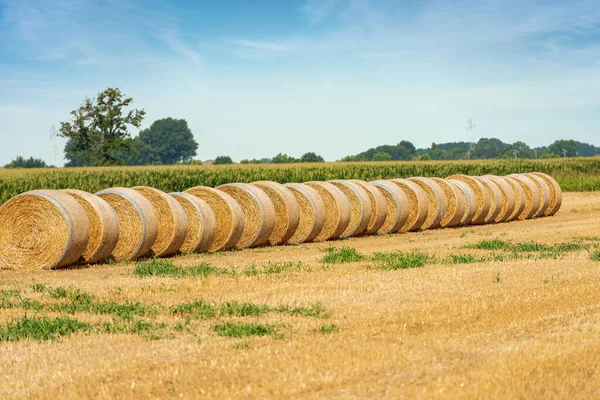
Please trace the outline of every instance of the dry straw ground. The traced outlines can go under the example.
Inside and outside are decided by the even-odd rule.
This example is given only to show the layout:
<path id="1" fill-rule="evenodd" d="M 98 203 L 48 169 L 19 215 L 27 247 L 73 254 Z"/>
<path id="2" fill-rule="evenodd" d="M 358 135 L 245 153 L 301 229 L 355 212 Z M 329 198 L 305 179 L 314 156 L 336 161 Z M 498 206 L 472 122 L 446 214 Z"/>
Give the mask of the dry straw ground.
<path id="1" fill-rule="evenodd" d="M 270 247 L 220 253 L 177 257 L 170 260 L 183 271 L 198 271 L 201 264 L 207 273 L 142 278 L 133 274 L 135 265 L 124 263 L 67 271 L 0 271 L 0 288 L 6 292 L 19 289 L 21 297 L 50 303 L 60 287 L 92 294 L 95 301 L 139 302 L 158 311 L 137 318 L 159 327 L 155 335 L 98 332 L 81 332 L 53 341 L 0 342 L 0 398 L 20 397 L 43 398 L 253 398 L 596 398 L 600 397 L 600 263 L 589 256 L 600 243 L 600 193 L 566 193 L 561 211 L 554 217 L 496 225 L 360 238 L 290 247 Z M 260 316 L 229 317 L 224 308 L 201 319 L 175 306 L 201 298 L 214 305 L 234 301 L 268 306 Z M 399 250 L 407 254 L 416 250 L 435 258 L 420 268 L 392 270 L 378 267 L 372 257 L 375 252 L 391 253 Z M 322 263 L 329 247 L 351 247 L 366 258 L 343 264 Z M 234 321 L 275 329 L 253 332 L 265 335 L 236 338 L 218 335 Z M 0 328 L 23 315 L 57 317 L 57 311 L 38 311 L 0 307 Z M 77 311 L 68 317 L 87 323 L 110 322 L 114 315 Z M 464 247 L 496 239 L 494 248 L 511 243 L 513 251 L 470 249 Z"/>

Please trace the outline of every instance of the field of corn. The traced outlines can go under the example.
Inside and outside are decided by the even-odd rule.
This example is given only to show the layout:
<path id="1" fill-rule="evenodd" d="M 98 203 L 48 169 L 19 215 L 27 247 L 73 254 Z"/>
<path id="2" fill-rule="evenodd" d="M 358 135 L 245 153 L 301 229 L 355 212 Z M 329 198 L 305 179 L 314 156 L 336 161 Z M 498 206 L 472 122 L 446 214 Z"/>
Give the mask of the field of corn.
<path id="1" fill-rule="evenodd" d="M 122 186 L 126 187 L 141 186 L 149 186 L 168 192 L 185 190 L 190 187 L 201 185 L 212 187 L 231 182 L 249 182 L 263 180 L 272 180 L 280 183 L 338 179 L 354 179 L 371 180 L 419 176 L 430 177 L 444 177 L 456 174 L 477 175 L 504 175 L 537 171 L 546 173 L 554 177 L 565 192 L 576 192 L 595 191 L 600 189 L 600 157 L 588 158 L 541 160 L 438 161 L 418 162 L 379 162 L 255 165 L 203 166 L 102 167 L 88 168 L 36 169 L 0 169 L 0 205 L 15 195 L 29 190 L 40 189 L 63 189 L 70 188 L 84 190 L 93 193 L 108 187 Z"/>

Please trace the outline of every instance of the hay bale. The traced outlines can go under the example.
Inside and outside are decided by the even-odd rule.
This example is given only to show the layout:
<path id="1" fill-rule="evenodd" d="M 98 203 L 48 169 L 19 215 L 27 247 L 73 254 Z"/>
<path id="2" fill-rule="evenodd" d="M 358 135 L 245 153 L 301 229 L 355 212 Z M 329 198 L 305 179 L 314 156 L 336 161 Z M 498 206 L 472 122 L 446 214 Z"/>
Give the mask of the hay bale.
<path id="1" fill-rule="evenodd" d="M 0 267 L 14 269 L 49 269 L 69 266 L 77 262 L 81 257 L 87 246 L 89 238 L 89 222 L 85 211 L 81 205 L 68 194 L 53 190 L 38 190 L 23 193 L 12 198 L 0 207 Z"/>
<path id="2" fill-rule="evenodd" d="M 482 185 L 487 192 L 490 199 L 490 205 L 488 213 L 485 218 L 484 221 L 485 224 L 493 223 L 501 211 L 504 200 L 501 192 L 499 188 L 495 183 L 488 179 L 484 177 L 472 177 L 481 182 Z"/>
<path id="3" fill-rule="evenodd" d="M 516 181 L 522 188 L 525 194 L 525 205 L 523 213 L 517 218 L 520 220 L 531 219 L 536 213 L 538 211 L 541 204 L 541 193 L 534 181 L 530 178 L 524 175 L 520 174 L 512 174 L 508 176 Z"/>
<path id="4" fill-rule="evenodd" d="M 408 178 L 409 180 L 417 184 L 427 193 L 428 199 L 428 214 L 427 218 L 421 227 L 422 230 L 434 229 L 440 227 L 441 221 L 445 216 L 447 211 L 448 201 L 440 185 L 436 182 L 430 179 L 421 177 Z"/>
<path id="5" fill-rule="evenodd" d="M 325 205 L 326 212 L 325 223 L 320 233 L 315 239 L 315 241 L 325 241 L 339 238 L 346 229 L 350 221 L 350 204 L 345 194 L 335 186 L 328 182 L 310 181 L 304 183 L 317 191 L 321 197 Z"/>
<path id="6" fill-rule="evenodd" d="M 365 181 L 355 179 L 350 181 L 362 187 L 367 193 L 369 200 L 369 205 L 371 209 L 371 216 L 364 233 L 366 235 L 376 234 L 385 222 L 387 215 L 387 202 L 380 190 L 370 183 Z"/>
<path id="7" fill-rule="evenodd" d="M 449 227 L 453 227 L 459 225 L 464 216 L 467 205 L 465 196 L 462 193 L 459 188 L 443 179 L 432 177 L 431 180 L 435 182 L 441 187 L 448 202 L 445 215 L 440 223 L 440 227 L 444 228 Z"/>
<path id="8" fill-rule="evenodd" d="M 486 175 L 481 178 L 487 179 L 495 184 L 500 191 L 502 196 L 502 201 L 500 204 L 498 215 L 496 217 L 493 222 L 499 223 L 504 222 L 512 215 L 516 206 L 516 194 L 512 187 L 506 180 L 501 177 L 496 176 L 492 175 Z"/>
<path id="9" fill-rule="evenodd" d="M 523 213 L 525 209 L 526 203 L 526 197 L 525 192 L 520 184 L 514 179 L 510 177 L 507 176 L 503 177 L 497 177 L 503 180 L 510 185 L 515 195 L 515 207 L 512 213 L 508 217 L 505 222 L 517 220 Z"/>
<path id="10" fill-rule="evenodd" d="M 562 203 L 562 191 L 559 184 L 555 179 L 548 175 L 543 173 L 537 172 L 531 173 L 543 179 L 547 184 L 549 188 L 550 192 L 550 199 L 548 207 L 545 213 L 545 216 L 551 216 L 556 214 L 560 210 Z"/>
<path id="11" fill-rule="evenodd" d="M 298 183 L 288 183 L 283 186 L 289 189 L 296 199 L 299 205 L 300 213 L 299 223 L 297 228 L 292 236 L 287 243 L 294 244 L 298 244 L 313 241 L 320 233 L 324 226 L 326 217 L 326 206 L 319 193 L 314 189 L 306 184 Z"/>
<path id="12" fill-rule="evenodd" d="M 536 218 L 545 216 L 546 211 L 548 210 L 551 199 L 550 196 L 551 196 L 550 187 L 545 180 L 538 176 L 533 174 L 523 174 L 532 180 L 533 180 L 537 187 L 537 188 L 541 195 L 541 203 L 539 208 L 536 212 L 533 217 Z"/>
<path id="13" fill-rule="evenodd" d="M 187 216 L 188 226 L 188 230 L 183 243 L 180 248 L 180 252 L 184 253 L 197 252 L 204 252 L 208 250 L 214 240 L 216 232 L 216 220 L 215 215 L 211 207 L 203 200 L 188 193 L 179 192 L 169 193 L 182 207 Z"/>
<path id="14" fill-rule="evenodd" d="M 274 205 L 275 215 L 275 225 L 269 239 L 270 245 L 277 245 L 286 243 L 293 235 L 298 227 L 300 219 L 300 207 L 296 198 L 289 189 L 277 182 L 265 181 L 252 182 L 252 184 L 262 190 L 270 199 Z"/>
<path id="15" fill-rule="evenodd" d="M 214 212 L 216 221 L 216 230 L 214 239 L 208 250 L 212 252 L 231 249 L 235 247 L 239 240 L 242 234 L 244 225 L 244 214 L 240 206 L 231 196 L 224 192 L 210 187 L 202 186 L 196 186 L 185 191 L 185 192 L 198 197 L 206 202 Z"/>
<path id="16" fill-rule="evenodd" d="M 488 190 L 485 189 L 482 183 L 478 180 L 472 177 L 464 175 L 459 174 L 448 177 L 447 179 L 459 180 L 467 184 L 475 193 L 477 198 L 475 215 L 472 220 L 470 224 L 483 224 L 486 218 L 489 213 L 491 199 Z"/>
<path id="17" fill-rule="evenodd" d="M 464 199 L 465 207 L 465 211 L 460 221 L 459 225 L 463 226 L 471 223 L 476 214 L 477 208 L 477 196 L 474 190 L 468 185 L 464 182 L 459 180 L 449 179 L 445 179 L 448 183 L 455 186 L 459 191 L 461 195 Z"/>
<path id="18" fill-rule="evenodd" d="M 407 220 L 403 227 L 399 231 L 402 232 L 414 231 L 419 230 L 427 218 L 429 210 L 429 200 L 427 194 L 418 184 L 406 179 L 390 179 L 390 181 L 399 186 L 399 187 L 405 194 L 409 203 L 409 215 Z"/>
<path id="19" fill-rule="evenodd" d="M 112 252 L 116 245 L 119 237 L 119 227 L 117 215 L 107 202 L 101 198 L 93 194 L 84 191 L 71 189 L 62 190 L 75 199 L 83 208 L 88 218 L 90 231 L 88 244 L 81 257 L 81 262 L 89 264 L 96 263 L 110 257 Z"/>
<path id="20" fill-rule="evenodd" d="M 243 183 L 233 183 L 220 186 L 216 188 L 228 194 L 238 202 L 244 214 L 244 229 L 236 247 L 240 249 L 261 246 L 268 242 L 269 238 L 273 231 L 275 223 L 275 209 L 273 203 L 267 195 L 260 189 L 252 185 Z"/>
<path id="21" fill-rule="evenodd" d="M 346 238 L 362 234 L 366 230 L 371 217 L 372 210 L 369 197 L 366 190 L 361 186 L 355 182 L 344 180 L 331 180 L 330 183 L 342 191 L 346 196 L 350 204 L 350 221 L 345 231 L 339 236 L 342 238 Z"/>
<path id="22" fill-rule="evenodd" d="M 119 224 L 119 238 L 115 247 L 112 253 L 112 257 L 117 261 L 139 258 L 144 256 L 151 252 L 151 249 L 158 235 L 158 218 L 151 203 L 141 194 L 134 190 L 129 188 L 116 187 L 99 191 L 95 194 L 106 201 L 116 213 Z"/>
<path id="23" fill-rule="evenodd" d="M 378 180 L 370 182 L 382 193 L 386 200 L 387 206 L 387 213 L 385 222 L 377 233 L 382 234 L 395 233 L 400 231 L 406 224 L 408 220 L 410 212 L 410 205 L 407 197 L 404 191 L 396 184 L 390 181 L 382 180 Z"/>

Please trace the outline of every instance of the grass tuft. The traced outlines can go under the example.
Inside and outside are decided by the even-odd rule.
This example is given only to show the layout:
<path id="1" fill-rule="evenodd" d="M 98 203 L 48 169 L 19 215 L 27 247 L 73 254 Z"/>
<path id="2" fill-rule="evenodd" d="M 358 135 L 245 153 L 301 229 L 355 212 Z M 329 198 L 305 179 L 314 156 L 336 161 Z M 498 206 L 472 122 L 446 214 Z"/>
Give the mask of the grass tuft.
<path id="1" fill-rule="evenodd" d="M 321 328 L 319 330 L 320 333 L 325 334 L 330 334 L 338 331 L 338 329 L 337 325 L 333 324 L 328 324 L 321 326 Z"/>
<path id="2" fill-rule="evenodd" d="M 15 321 L 8 322 L 5 328 L 0 328 L 0 342 L 7 341 L 17 341 L 25 339 L 42 341 L 49 340 L 54 340 L 60 337 L 67 336 L 78 331 L 89 330 L 91 325 L 80 322 L 74 319 L 64 318 L 35 317 L 31 318 L 25 316 Z"/>
<path id="3" fill-rule="evenodd" d="M 333 264 L 349 263 L 361 261 L 365 259 L 364 255 L 359 254 L 356 249 L 350 247 L 346 247 L 338 248 L 330 247 L 326 250 L 327 254 L 321 260 L 322 263 Z"/>
<path id="4" fill-rule="evenodd" d="M 511 243 L 498 239 L 491 240 L 483 240 L 473 245 L 468 245 L 464 248 L 472 249 L 489 250 L 493 251 L 500 250 L 507 250 L 511 249 L 512 245 Z"/>
<path id="5" fill-rule="evenodd" d="M 600 250 L 593 251 L 595 252 L 590 253 L 590 259 L 595 262 L 600 262 Z"/>
<path id="6" fill-rule="evenodd" d="M 183 268 L 174 265 L 171 261 L 167 260 L 155 259 L 151 259 L 151 260 L 140 262 L 135 265 L 134 274 L 140 277 L 160 276 L 175 277 L 183 277 L 187 274 Z"/>
<path id="7" fill-rule="evenodd" d="M 480 262 L 480 260 L 474 256 L 469 254 L 463 254 L 459 255 L 451 254 L 449 258 L 448 263 L 451 264 L 471 264 L 475 263 Z"/>
<path id="8" fill-rule="evenodd" d="M 213 329 L 218 336 L 238 338 L 253 336 L 263 336 L 272 335 L 277 333 L 277 329 L 274 325 L 251 323 L 240 323 L 227 322 L 213 326 Z"/>
<path id="9" fill-rule="evenodd" d="M 385 270 L 395 270 L 402 269 L 417 268 L 425 266 L 429 260 L 429 258 L 426 254 L 418 252 L 404 253 L 400 251 L 389 253 L 375 253 L 370 260 L 378 262 L 375 266 L 376 269 Z"/>

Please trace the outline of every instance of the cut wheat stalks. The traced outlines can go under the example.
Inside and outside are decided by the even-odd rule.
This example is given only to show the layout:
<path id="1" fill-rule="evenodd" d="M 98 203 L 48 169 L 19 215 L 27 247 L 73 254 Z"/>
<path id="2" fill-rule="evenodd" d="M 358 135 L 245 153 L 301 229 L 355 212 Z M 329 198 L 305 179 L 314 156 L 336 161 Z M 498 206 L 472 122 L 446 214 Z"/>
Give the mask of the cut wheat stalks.
<path id="1" fill-rule="evenodd" d="M 340 236 L 340 238 L 346 238 L 364 233 L 371 218 L 372 211 L 369 197 L 366 190 L 361 186 L 358 183 L 347 180 L 333 180 L 328 182 L 330 183 L 342 191 L 346 196 L 349 202 L 351 210 L 349 223 L 345 231 Z"/>
<path id="2" fill-rule="evenodd" d="M 382 193 L 386 200 L 387 204 L 387 214 L 385 222 L 379 230 L 378 233 L 383 234 L 395 233 L 401 231 L 406 224 L 410 214 L 410 204 L 406 193 L 398 185 L 393 182 L 385 180 L 378 180 L 370 182 Z"/>
<path id="3" fill-rule="evenodd" d="M 132 189 L 143 195 L 153 206 L 158 222 L 158 232 L 157 237 L 151 249 L 151 255 L 162 257 L 168 256 L 177 253 L 185 240 L 188 229 L 187 215 L 181 205 L 171 196 L 166 193 L 154 188 L 145 186 L 132 187 Z"/>
<path id="4" fill-rule="evenodd" d="M 479 176 L 474 178 L 481 182 L 482 185 L 487 192 L 490 199 L 490 205 L 488 213 L 484 220 L 484 224 L 494 223 L 498 215 L 501 211 L 504 201 L 501 190 L 499 188 L 494 182 L 484 177 Z"/>
<path id="5" fill-rule="evenodd" d="M 369 182 L 354 179 L 350 181 L 362 187 L 367 193 L 369 200 L 369 206 L 371 210 L 371 217 L 363 234 L 367 235 L 376 234 L 385 222 L 387 215 L 387 202 L 382 192 Z"/>
<path id="6" fill-rule="evenodd" d="M 96 194 L 107 202 L 113 209 L 117 216 L 119 224 L 119 238 L 115 247 L 112 253 L 112 257 L 118 261 L 134 259 L 142 257 L 150 253 L 158 233 L 158 220 L 152 204 L 143 195 L 132 189 L 127 188 L 116 187 L 100 191 Z"/>
<path id="7" fill-rule="evenodd" d="M 325 223 L 320 233 L 315 239 L 315 241 L 322 241 L 331 240 L 339 238 L 346 229 L 350 221 L 350 204 L 345 194 L 340 189 L 328 182 L 310 181 L 304 183 L 317 191 L 321 197 L 325 205 L 326 213 Z"/>
<path id="8" fill-rule="evenodd" d="M 538 176 L 533 174 L 523 174 L 532 180 L 533 180 L 537 188 L 541 195 L 541 199 L 540 206 L 534 215 L 533 218 L 543 217 L 548 209 L 551 200 L 550 195 L 551 197 L 550 187 L 545 180 Z"/>
<path id="9" fill-rule="evenodd" d="M 513 188 L 504 178 L 492 175 L 486 175 L 482 177 L 487 179 L 494 183 L 501 192 L 503 201 L 501 203 L 498 214 L 493 222 L 499 223 L 507 221 L 509 217 L 513 214 L 516 206 L 516 194 Z"/>
<path id="10" fill-rule="evenodd" d="M 8 269 L 50 269 L 64 267 L 74 264 L 79 260 L 87 246 L 89 238 L 89 224 L 87 216 L 82 206 L 69 195 L 63 192 L 54 190 L 37 190 L 20 194 L 7 201 L 0 209 L 0 267 Z"/>
<path id="11" fill-rule="evenodd" d="M 295 196 L 290 190 L 280 183 L 269 181 L 260 181 L 251 183 L 260 189 L 269 197 L 273 204 L 275 212 L 275 225 L 269 239 L 270 245 L 277 245 L 286 243 L 293 235 L 298 227 L 300 219 L 300 206 Z"/>
<path id="12" fill-rule="evenodd" d="M 62 190 L 75 199 L 83 208 L 87 216 L 89 223 L 89 240 L 87 246 L 82 255 L 80 262 L 89 264 L 96 263 L 109 258 L 116 245 L 119 238 L 119 227 L 117 215 L 107 202 L 101 198 L 93 194 L 84 191 L 71 189 Z"/>
<path id="13" fill-rule="evenodd" d="M 514 192 L 515 196 L 515 207 L 513 211 L 506 220 L 506 222 L 511 221 L 517 220 L 524 212 L 526 205 L 526 195 L 524 190 L 521 184 L 516 180 L 508 176 L 500 177 L 499 178 L 504 180 L 510 185 Z"/>
<path id="14" fill-rule="evenodd" d="M 464 199 L 465 205 L 465 211 L 461 219 L 460 224 L 462 226 L 470 224 L 475 216 L 477 211 L 477 196 L 475 192 L 469 185 L 462 181 L 458 180 L 451 179 L 447 179 L 446 181 L 457 188 Z"/>
<path id="15" fill-rule="evenodd" d="M 466 200 L 459 188 L 443 179 L 432 177 L 430 179 L 438 184 L 443 191 L 448 202 L 446 212 L 440 223 L 440 227 L 445 228 L 454 227 L 459 225 L 465 214 L 466 206 L 467 208 Z"/>
<path id="16" fill-rule="evenodd" d="M 429 203 L 428 214 L 427 218 L 421 227 L 421 230 L 426 230 L 439 228 L 442 220 L 446 214 L 448 203 L 444 192 L 438 183 L 428 178 L 418 177 L 409 178 L 409 180 L 420 186 L 427 194 Z"/>
<path id="17" fill-rule="evenodd" d="M 547 184 L 550 190 L 550 201 L 547 209 L 545 213 L 546 216 L 551 216 L 556 214 L 560 210 L 562 203 L 562 191 L 559 184 L 555 179 L 548 175 L 543 173 L 536 172 L 531 173 L 543 179 Z"/>
<path id="18" fill-rule="evenodd" d="M 262 190 L 255 186 L 244 183 L 233 183 L 220 186 L 216 188 L 228 194 L 237 201 L 244 213 L 244 228 L 241 236 L 236 246 L 239 249 L 261 246 L 267 243 L 273 231 L 275 224 L 275 209 L 273 203 L 270 199 Z"/>
<path id="19" fill-rule="evenodd" d="M 471 187 L 471 188 L 475 193 L 477 197 L 476 211 L 471 224 L 483 224 L 486 218 L 489 213 L 491 200 L 488 191 L 484 187 L 481 182 L 473 177 L 468 176 L 459 174 L 448 177 L 447 179 L 451 179 L 458 180 L 462 181 Z"/>
<path id="20" fill-rule="evenodd" d="M 390 179 L 390 181 L 399 186 L 404 192 L 407 197 L 409 204 L 409 215 L 406 222 L 399 232 L 418 231 L 422 226 L 427 218 L 429 210 L 429 199 L 427 193 L 416 183 L 406 179 Z"/>
<path id="21" fill-rule="evenodd" d="M 204 186 L 197 186 L 184 191 L 198 197 L 206 202 L 214 212 L 216 221 L 216 230 L 214 239 L 208 250 L 210 252 L 232 249 L 235 248 L 242 234 L 244 225 L 244 214 L 239 204 L 230 196 L 225 192 L 212 188 Z"/>
<path id="22" fill-rule="evenodd" d="M 512 174 L 508 176 L 515 180 L 522 188 L 525 194 L 525 207 L 523 213 L 517 218 L 520 220 L 531 219 L 536 213 L 538 211 L 541 204 L 541 194 L 536 185 L 534 181 L 530 178 L 524 175 L 520 174 Z"/>
<path id="23" fill-rule="evenodd" d="M 204 252 L 208 250 L 214 240 L 216 232 L 216 220 L 215 215 L 212 209 L 204 200 L 185 192 L 175 192 L 170 194 L 182 207 L 187 216 L 188 226 L 188 230 L 182 245 L 179 250 L 181 253 Z"/>
<path id="24" fill-rule="evenodd" d="M 288 183 L 283 185 L 290 190 L 298 202 L 300 211 L 300 217 L 298 226 L 291 238 L 288 241 L 289 244 L 298 244 L 313 241 L 320 233 L 325 223 L 326 215 L 326 206 L 320 194 L 314 189 L 306 184 L 296 183 Z"/>

